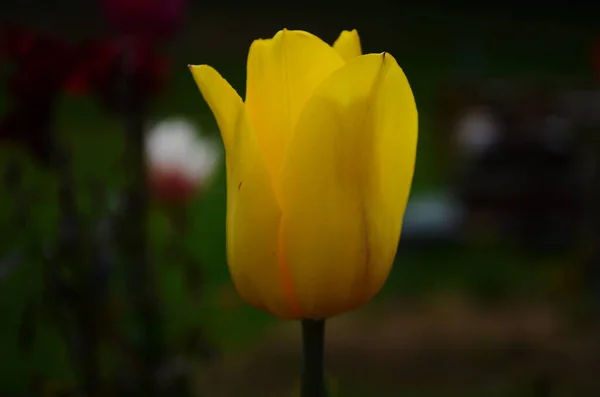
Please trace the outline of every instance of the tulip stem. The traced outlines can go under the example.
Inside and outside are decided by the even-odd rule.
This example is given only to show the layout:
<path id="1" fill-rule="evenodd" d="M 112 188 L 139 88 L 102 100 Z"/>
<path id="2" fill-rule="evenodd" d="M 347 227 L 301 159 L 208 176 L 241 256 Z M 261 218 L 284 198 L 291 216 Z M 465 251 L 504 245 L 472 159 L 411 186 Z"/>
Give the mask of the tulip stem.
<path id="1" fill-rule="evenodd" d="M 324 349 L 325 319 L 318 320 L 304 319 L 302 322 L 303 355 L 303 367 L 301 389 L 301 397 L 326 397 L 326 390 L 324 378 Z"/>

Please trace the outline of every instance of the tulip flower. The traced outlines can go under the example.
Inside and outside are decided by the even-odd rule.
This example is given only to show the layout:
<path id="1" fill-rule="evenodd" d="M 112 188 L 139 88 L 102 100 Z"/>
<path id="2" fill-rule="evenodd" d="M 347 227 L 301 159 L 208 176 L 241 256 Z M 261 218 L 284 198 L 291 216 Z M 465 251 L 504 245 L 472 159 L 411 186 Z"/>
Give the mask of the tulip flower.
<path id="1" fill-rule="evenodd" d="M 417 140 L 417 111 L 412 91 L 406 77 L 394 58 L 388 53 L 360 55 L 360 42 L 356 31 L 342 33 L 333 47 L 308 32 L 283 30 L 270 39 L 253 41 L 248 54 L 246 98 L 244 102 L 233 88 L 209 65 L 190 66 L 194 79 L 217 120 L 226 151 L 227 180 L 227 255 L 231 276 L 242 298 L 254 306 L 286 319 L 324 319 L 360 307 L 376 295 L 388 277 L 396 252 L 414 170 Z"/>
<path id="2" fill-rule="evenodd" d="M 185 202 L 197 191 L 203 188 L 215 170 L 219 157 L 219 151 L 216 143 L 206 138 L 202 138 L 194 126 L 184 119 L 169 119 L 161 122 L 149 131 L 146 145 L 150 170 L 150 187 L 157 199 L 163 202 L 173 204 Z"/>

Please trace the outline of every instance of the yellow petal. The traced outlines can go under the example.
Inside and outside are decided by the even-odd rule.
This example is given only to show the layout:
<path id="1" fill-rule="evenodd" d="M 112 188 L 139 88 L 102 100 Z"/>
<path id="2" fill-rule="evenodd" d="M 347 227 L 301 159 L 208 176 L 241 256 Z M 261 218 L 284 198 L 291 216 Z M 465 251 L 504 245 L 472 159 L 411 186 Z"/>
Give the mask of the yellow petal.
<path id="1" fill-rule="evenodd" d="M 392 56 L 388 54 L 369 54 L 355 59 L 334 73 L 318 88 L 301 115 L 284 163 L 280 196 L 283 215 L 281 234 L 282 246 L 280 254 L 291 270 L 297 300 L 303 315 L 312 318 L 327 317 L 361 306 L 378 292 L 388 276 L 396 251 L 414 169 L 417 138 L 417 111 L 413 95 L 406 77 Z"/>
<path id="2" fill-rule="evenodd" d="M 289 285 L 289 275 L 279 266 L 277 249 L 279 227 L 281 215 L 279 207 L 275 199 L 269 175 L 262 158 L 257 142 L 247 117 L 243 102 L 235 91 L 213 68 L 204 65 L 190 67 L 195 80 L 203 96 L 214 114 L 226 147 L 227 179 L 227 257 L 232 278 L 241 297 L 251 304 L 281 317 L 291 317 L 290 291 L 284 288 Z"/>
<path id="3" fill-rule="evenodd" d="M 361 45 L 360 40 L 358 33 L 356 29 L 350 31 L 346 30 L 342 31 L 338 39 L 334 42 L 333 47 L 347 62 L 361 55 L 362 55 Z"/>
<path id="4" fill-rule="evenodd" d="M 300 113 L 306 102 L 320 83 L 335 70 L 344 64 L 343 59 L 328 45 L 317 37 L 307 32 L 282 30 L 271 39 L 253 41 L 249 51 L 247 69 L 246 105 L 251 122 L 254 127 L 268 167 L 274 178 L 278 177 L 285 148 Z"/>
<path id="5" fill-rule="evenodd" d="M 205 100 L 211 109 L 219 128 L 226 151 L 230 150 L 235 137 L 238 121 L 243 110 L 243 104 L 238 94 L 218 72 L 208 65 L 188 65 L 192 75 Z"/>

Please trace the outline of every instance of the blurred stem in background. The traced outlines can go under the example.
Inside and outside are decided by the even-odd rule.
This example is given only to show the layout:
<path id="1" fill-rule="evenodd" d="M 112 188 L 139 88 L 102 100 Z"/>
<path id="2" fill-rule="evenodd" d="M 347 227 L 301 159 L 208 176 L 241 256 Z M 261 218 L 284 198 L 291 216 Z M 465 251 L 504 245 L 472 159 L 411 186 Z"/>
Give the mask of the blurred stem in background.
<path id="1" fill-rule="evenodd" d="M 44 252 L 44 282 L 42 296 L 31 296 L 21 315 L 21 323 L 19 329 L 19 347 L 26 352 L 34 344 L 36 329 L 40 328 L 39 320 L 43 314 L 50 313 L 52 321 L 64 336 L 73 371 L 77 378 L 78 393 L 92 397 L 102 395 L 97 353 L 99 338 L 102 332 L 97 321 L 98 303 L 94 280 L 91 271 L 91 265 L 94 254 L 90 249 L 77 206 L 76 189 L 71 161 L 53 128 L 56 116 L 56 104 L 65 84 L 77 63 L 74 49 L 57 38 L 19 28 L 9 29 L 2 32 L 3 45 L 9 61 L 16 65 L 8 81 L 8 88 L 14 103 L 11 110 L 0 120 L 0 136 L 15 143 L 20 143 L 35 159 L 38 165 L 48 168 L 54 173 L 58 182 L 58 211 L 59 215 L 58 236 L 50 250 Z M 15 163 L 6 182 L 16 204 L 14 216 L 20 230 L 30 225 L 27 193 L 22 185 L 19 166 Z"/>
<path id="2" fill-rule="evenodd" d="M 13 211 L 9 220 L 10 227 L 21 228 L 27 224 L 26 210 L 27 198 L 22 187 L 22 172 L 21 165 L 13 159 L 7 165 L 4 171 L 3 180 L 4 187 L 12 199 L 14 204 Z M 7 276 L 14 268 L 22 263 L 22 247 L 18 247 L 0 259 L 0 280 Z"/>
<path id="3" fill-rule="evenodd" d="M 177 204 L 168 206 L 167 211 L 171 225 L 172 232 L 171 243 L 171 247 L 172 253 L 168 255 L 180 266 L 185 278 L 185 286 L 194 301 L 198 302 L 202 299 L 205 292 L 205 276 L 203 270 L 203 265 L 196 256 L 189 253 L 186 244 L 186 237 L 189 231 L 188 212 L 188 205 Z M 192 327 L 184 342 L 185 355 L 189 355 L 199 359 L 204 364 L 214 358 L 217 354 L 217 350 L 206 335 L 202 327 Z"/>
<path id="4" fill-rule="evenodd" d="M 148 215 L 148 194 L 146 181 L 145 124 L 146 99 L 135 80 L 130 77 L 132 68 L 131 51 L 125 51 L 122 61 L 120 95 L 122 116 L 125 128 L 126 138 L 127 168 L 129 185 L 126 197 L 126 209 L 121 227 L 121 250 L 127 268 L 128 292 L 139 322 L 137 329 L 140 333 L 136 389 L 136 395 L 148 397 L 160 395 L 157 383 L 157 375 L 163 360 L 164 350 L 160 317 L 158 310 L 155 282 L 150 262 L 147 241 Z"/>
<path id="5" fill-rule="evenodd" d="M 14 160 L 9 162 L 4 172 L 4 185 L 14 200 L 15 207 L 12 215 L 16 225 L 25 219 L 25 208 L 24 210 L 22 200 L 24 199 L 21 188 L 22 184 L 22 171 L 20 165 Z"/>
<path id="6" fill-rule="evenodd" d="M 590 248 L 589 257 L 587 265 L 588 281 L 592 291 L 596 313 L 600 310 L 600 248 L 599 244 L 600 240 L 600 153 L 600 140 L 597 136 L 597 131 L 591 131 L 591 135 L 594 137 L 592 146 L 591 166 L 592 171 L 589 186 L 587 206 L 588 211 L 586 219 L 588 236 L 588 243 Z"/>
<path id="7" fill-rule="evenodd" d="M 27 29 L 9 29 L 1 35 L 0 47 L 8 49 L 9 61 L 16 64 L 8 85 L 15 104 L 0 120 L 0 139 L 21 144 L 45 168 L 51 170 L 58 183 L 58 236 L 48 247 L 32 235 L 36 247 L 43 247 L 43 292 L 29 298 L 22 312 L 18 333 L 19 347 L 24 354 L 34 347 L 41 317 L 48 312 L 52 323 L 62 334 L 75 378 L 75 394 L 88 397 L 104 397 L 116 385 L 119 394 L 130 396 L 188 395 L 187 376 L 179 377 L 177 386 L 171 377 L 164 380 L 161 374 L 173 372 L 164 367 L 168 360 L 156 283 L 155 270 L 150 262 L 148 242 L 148 202 L 145 136 L 145 119 L 148 102 L 163 84 L 165 60 L 155 51 L 157 43 L 143 36 L 118 35 L 111 39 L 73 44 Z M 80 211 L 78 194 L 83 186 L 75 182 L 74 161 L 69 151 L 72 147 L 61 139 L 54 129 L 58 99 L 65 92 L 78 95 L 97 94 L 104 106 L 121 117 L 126 135 L 124 174 L 128 182 L 122 206 L 102 214 L 100 223 Z M 22 170 L 18 161 L 5 169 L 4 187 L 15 204 L 9 227 L 22 231 L 30 225 L 29 193 L 23 186 Z M 127 280 L 127 291 L 133 329 L 124 337 L 118 313 L 110 312 L 109 293 L 115 277 L 112 271 L 116 257 L 122 258 Z M 112 384 L 113 379 L 103 379 L 109 364 L 100 353 L 107 349 L 128 362 L 119 364 L 126 386 Z M 0 278 L 22 261 L 21 254 L 29 254 L 32 249 L 21 247 L 0 261 Z M 34 384 L 34 392 L 44 393 L 47 374 L 33 373 L 30 385 Z M 106 202 L 104 180 L 98 190 L 102 199 L 93 208 L 103 207 Z M 163 12 L 158 8 L 156 15 L 161 16 Z"/>
<path id="8" fill-rule="evenodd" d="M 56 174 L 58 182 L 59 227 L 57 240 L 54 246 L 45 256 L 44 279 L 45 301 L 49 304 L 55 321 L 64 337 L 74 373 L 77 377 L 80 393 L 90 397 L 102 396 L 102 388 L 100 383 L 97 352 L 101 330 L 96 319 L 99 312 L 100 299 L 95 293 L 99 289 L 93 288 L 96 281 L 92 278 L 91 259 L 94 255 L 85 239 L 86 235 L 78 213 L 75 189 L 76 185 L 73 179 L 71 161 L 57 139 L 47 131 L 54 138 L 47 142 L 49 157 L 49 165 Z M 46 128 L 50 128 L 52 118 L 48 117 Z"/>
<path id="9" fill-rule="evenodd" d="M 305 319 L 301 321 L 303 346 L 303 363 L 301 387 L 301 397 L 326 397 L 327 395 L 324 377 L 324 348 L 325 326 L 325 319 L 319 320 Z"/>
<path id="10" fill-rule="evenodd" d="M 99 376 L 97 351 L 99 339 L 98 328 L 95 319 L 98 312 L 96 305 L 97 301 L 94 295 L 95 288 L 90 288 L 96 281 L 91 278 L 90 266 L 91 252 L 86 251 L 87 243 L 83 240 L 84 234 L 77 209 L 75 189 L 75 183 L 72 177 L 70 160 L 57 144 L 52 151 L 59 180 L 59 204 L 61 221 L 58 250 L 51 265 L 54 272 L 59 271 L 59 279 L 57 295 L 62 308 L 69 308 L 72 312 L 76 326 L 71 328 L 68 322 L 68 314 L 64 319 L 65 332 L 72 335 L 67 340 L 75 357 L 74 370 L 81 372 L 82 384 L 86 396 L 92 397 L 101 395 Z"/>

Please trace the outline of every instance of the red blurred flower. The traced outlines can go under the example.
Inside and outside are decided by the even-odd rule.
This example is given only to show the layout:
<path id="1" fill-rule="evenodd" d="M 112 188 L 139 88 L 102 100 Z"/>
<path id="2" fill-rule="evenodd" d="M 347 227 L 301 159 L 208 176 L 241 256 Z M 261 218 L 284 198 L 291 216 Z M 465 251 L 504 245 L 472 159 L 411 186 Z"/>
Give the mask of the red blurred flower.
<path id="1" fill-rule="evenodd" d="M 0 61 L 10 62 L 13 67 L 7 86 L 12 106 L 0 121 L 0 141 L 12 141 L 23 145 L 42 161 L 48 161 L 52 142 L 52 117 L 57 98 L 65 91 L 72 93 L 91 95 L 99 98 L 105 106 L 112 110 L 121 110 L 122 88 L 126 82 L 128 92 L 140 98 L 148 98 L 157 94 L 163 87 L 167 69 L 166 59 L 158 54 L 153 42 L 146 38 L 115 38 L 85 42 L 79 45 L 74 45 L 47 34 L 14 27 L 0 29 Z"/>
<path id="2" fill-rule="evenodd" d="M 143 97 L 147 98 L 158 94 L 163 88 L 168 69 L 167 60 L 157 52 L 153 42 L 143 38 L 123 37 L 118 37 L 107 40 L 87 42 L 83 44 L 78 51 L 79 62 L 67 81 L 65 88 L 70 94 L 87 94 L 92 93 L 98 96 L 104 105 L 113 110 L 119 109 L 119 105 L 122 83 L 126 80 L 130 90 Z"/>
<path id="3" fill-rule="evenodd" d="M 149 179 L 149 185 L 152 194 L 159 202 L 168 203 L 182 203 L 186 202 L 192 197 L 199 187 L 196 182 L 189 179 L 189 177 L 179 170 L 162 169 L 157 167 L 150 168 Z"/>
<path id="4" fill-rule="evenodd" d="M 12 106 L 0 121 L 0 141 L 8 141 L 23 145 L 27 149 L 37 158 L 45 163 L 49 160 L 52 142 L 51 131 L 53 109 L 57 96 L 61 93 L 62 86 L 70 73 L 69 66 L 74 63 L 76 57 L 69 45 L 52 36 L 29 31 L 20 28 L 10 27 L 0 31 L 0 60 L 9 62 L 13 64 L 12 74 L 9 79 L 7 86 L 11 100 Z"/>
<path id="5" fill-rule="evenodd" d="M 8 90 L 13 97 L 21 99 L 36 97 L 46 97 L 50 94 L 60 91 L 64 82 L 70 73 L 70 69 L 76 61 L 76 56 L 71 45 L 51 35 L 30 31 L 20 28 L 12 27 L 0 31 L 0 59 L 13 63 L 15 67 L 8 84 Z"/>
<path id="6" fill-rule="evenodd" d="M 103 7 L 108 20 L 120 33 L 140 35 L 157 38 L 162 38 L 171 35 L 178 28 L 182 21 L 185 5 L 185 0 L 103 0 Z"/>

